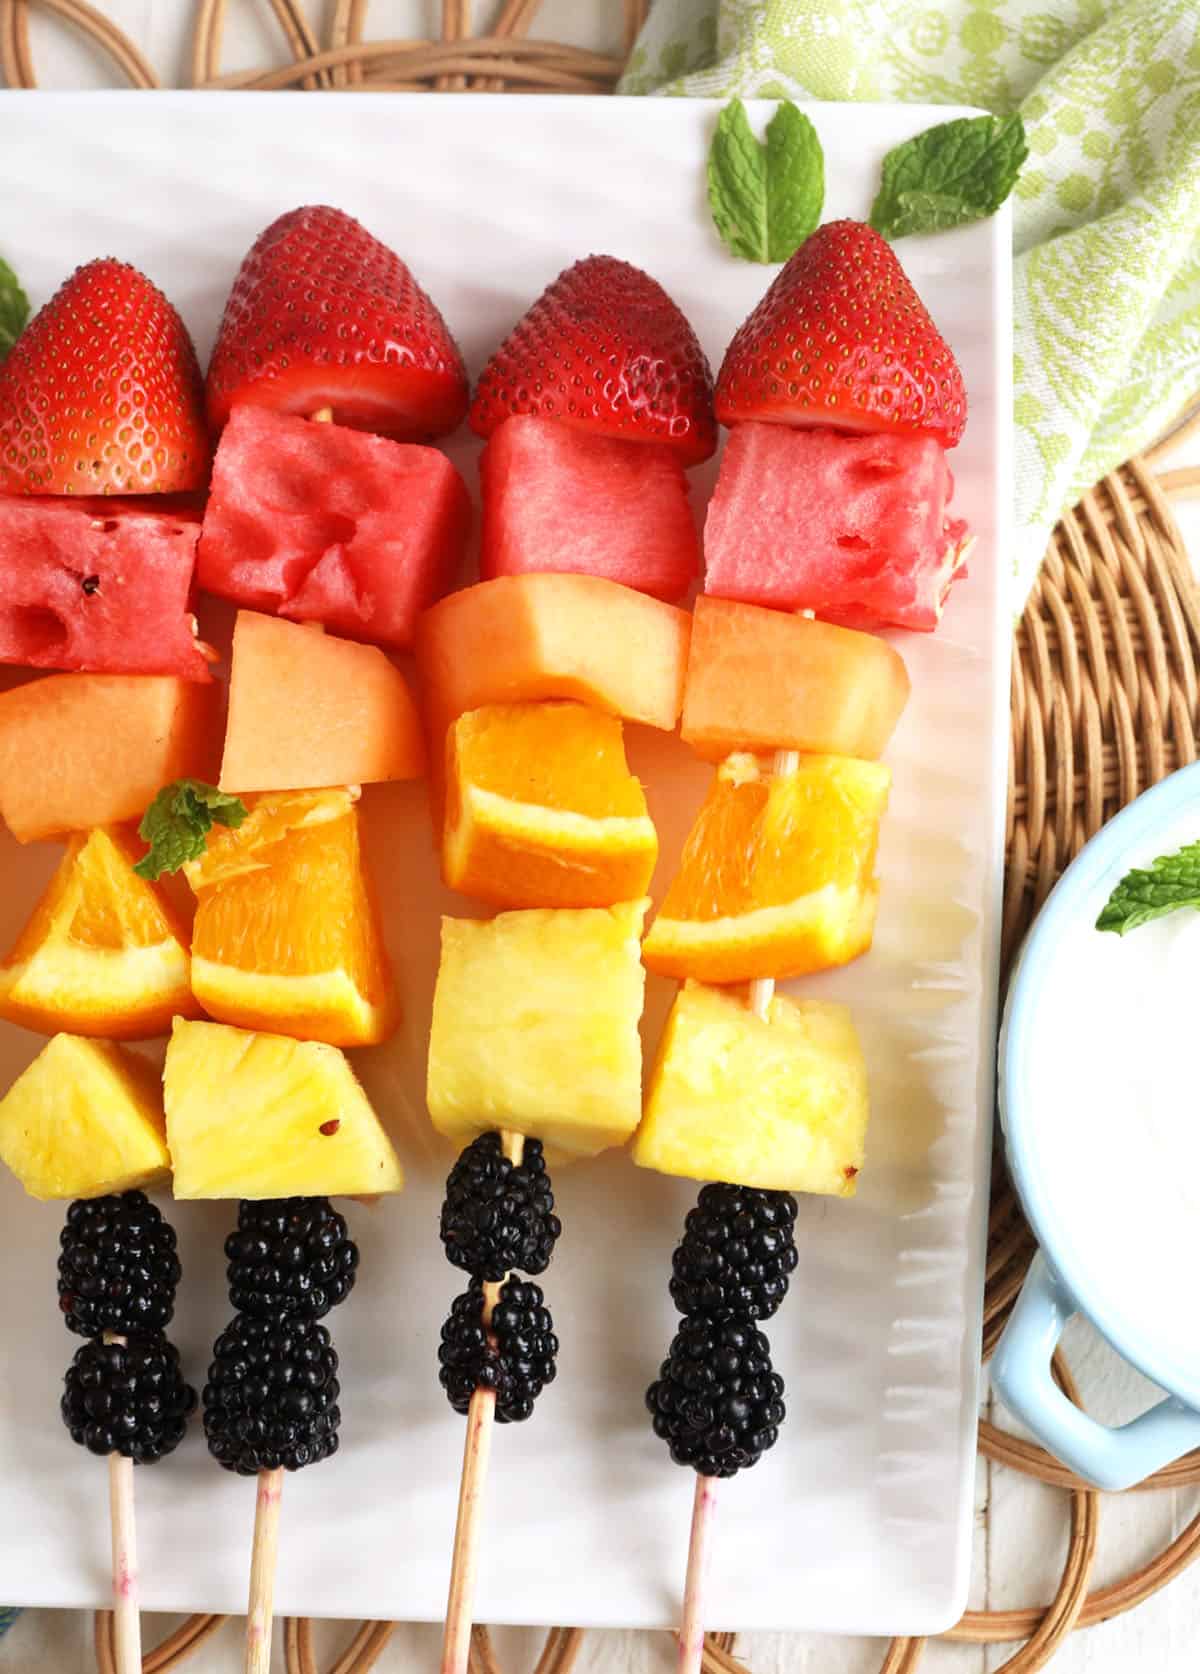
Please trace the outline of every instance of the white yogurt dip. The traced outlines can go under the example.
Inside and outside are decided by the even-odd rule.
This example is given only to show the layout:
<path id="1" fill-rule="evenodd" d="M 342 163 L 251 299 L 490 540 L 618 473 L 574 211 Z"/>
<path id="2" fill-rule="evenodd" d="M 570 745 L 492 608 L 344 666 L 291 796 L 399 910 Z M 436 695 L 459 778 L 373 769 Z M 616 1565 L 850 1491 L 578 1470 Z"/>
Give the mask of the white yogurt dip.
<path id="1" fill-rule="evenodd" d="M 1096 1294 L 1079 1298 L 1086 1305 L 1100 1299 L 1096 1322 L 1130 1340 L 1171 1343 L 1174 1356 L 1200 1374 L 1200 1334 L 1194 1330 L 1194 1249 L 1200 1206 L 1200 912 L 1184 908 L 1120 936 L 1093 928 L 1107 897 L 1126 872 L 1200 839 L 1199 807 L 1148 843 L 1132 850 L 1101 880 L 1080 908 L 1061 924 L 1042 972 L 1042 992 L 1030 1025 L 1022 1078 L 1023 1097 L 1032 1101 L 1020 1120 L 1028 1170 L 1067 1278 L 1087 1274 Z"/>

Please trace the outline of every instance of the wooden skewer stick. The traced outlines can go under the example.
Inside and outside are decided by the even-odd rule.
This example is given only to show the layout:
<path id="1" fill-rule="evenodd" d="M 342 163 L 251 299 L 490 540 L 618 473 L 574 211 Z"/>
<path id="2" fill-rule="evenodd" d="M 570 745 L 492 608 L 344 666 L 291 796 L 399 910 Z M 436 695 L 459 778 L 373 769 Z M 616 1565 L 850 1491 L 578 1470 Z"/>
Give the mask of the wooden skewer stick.
<path id="1" fill-rule="evenodd" d="M 678 1674 L 700 1674 L 704 1647 L 703 1602 L 711 1545 L 711 1533 L 717 1502 L 717 1479 L 697 1474 L 685 1586 L 684 1609 L 679 1638 Z M 768 1021 L 775 990 L 775 978 L 757 978 L 749 984 L 748 1008 L 761 1020 Z M 789 778 L 796 773 L 799 763 L 798 752 L 781 749 L 774 754 L 771 773 L 778 778 Z"/>
<path id="2" fill-rule="evenodd" d="M 134 1500 L 133 1460 L 113 1451 L 108 1457 L 112 1571 L 112 1603 L 114 1623 L 114 1650 L 116 1674 L 143 1674 L 138 1594 L 139 1581 Z M 118 1334 L 105 1332 L 104 1342 L 125 1347 L 126 1339 Z"/>
<path id="3" fill-rule="evenodd" d="M 466 1674 L 468 1667 L 483 1507 L 494 1424 L 496 1396 L 493 1390 L 476 1388 L 469 1406 L 441 1663 L 441 1674 Z M 524 1149 L 524 1135 L 508 1130 L 501 1130 L 502 1153 L 516 1166 L 520 1164 Z M 490 1330 L 492 1314 L 505 1280 L 484 1284 L 483 1325 Z"/>
<path id="4" fill-rule="evenodd" d="M 757 978 L 750 984 L 748 1005 L 757 1017 L 764 1021 L 768 1021 L 775 990 L 775 978 Z M 799 764 L 798 752 L 790 750 L 775 751 L 772 764 L 772 775 L 782 780 L 796 775 Z"/>
<path id="5" fill-rule="evenodd" d="M 274 1591 L 278 1546 L 281 1499 L 284 1473 L 282 1467 L 258 1472 L 244 1661 L 245 1674 L 270 1674 L 274 1605 Z"/>
<path id="6" fill-rule="evenodd" d="M 697 1473 L 696 1478 L 683 1614 L 678 1644 L 678 1668 L 681 1674 L 696 1674 L 701 1669 L 704 1645 L 704 1633 L 702 1604 L 711 1553 L 711 1536 L 717 1504 L 717 1478 Z"/>

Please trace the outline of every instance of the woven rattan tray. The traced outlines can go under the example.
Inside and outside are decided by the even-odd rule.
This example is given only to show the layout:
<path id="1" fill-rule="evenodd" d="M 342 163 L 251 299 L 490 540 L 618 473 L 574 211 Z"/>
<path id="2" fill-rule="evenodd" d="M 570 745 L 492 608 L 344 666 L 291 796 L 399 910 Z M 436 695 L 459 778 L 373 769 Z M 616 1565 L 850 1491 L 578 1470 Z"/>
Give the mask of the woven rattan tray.
<path id="1" fill-rule="evenodd" d="M 1193 420 L 1145 456 L 1131 460 L 1096 486 L 1055 526 L 1037 582 L 1015 633 L 1002 960 L 1006 971 L 1029 924 L 1062 870 L 1099 827 L 1149 785 L 1197 757 L 1200 732 L 1200 597 L 1170 504 L 1173 497 L 1200 492 L 1200 469 L 1155 474 L 1156 459 L 1200 420 Z M 191 84 L 203 88 L 609 92 L 624 60 L 529 36 L 541 0 L 504 0 L 488 35 L 473 35 L 470 0 L 443 0 L 439 40 L 366 40 L 368 0 L 335 0 L 325 42 L 314 31 L 301 0 L 260 0 L 277 18 L 287 58 L 276 68 L 223 71 L 222 40 L 227 0 L 197 0 L 193 36 Z M 1200 1515 L 1151 1560 L 1117 1582 L 1089 1591 L 1103 1497 L 1037 1447 L 982 1421 L 978 1441 L 985 1457 L 1062 1490 L 1071 1524 L 1067 1558 L 1053 1599 L 1018 1610 L 967 1613 L 946 1638 L 1017 1646 L 996 1674 L 1031 1674 L 1047 1664 L 1067 1634 L 1128 1611 L 1172 1581 L 1200 1552 Z M 9 87 L 37 86 L 28 28 L 30 10 L 42 10 L 89 37 L 133 86 L 153 90 L 159 81 L 134 43 L 86 0 L 0 0 L 0 65 Z M 996 1162 L 991 1213 L 982 1353 L 990 1355 L 1019 1291 L 1034 1246 L 1000 1159 Z M 392 1623 L 363 1622 L 328 1669 L 317 1667 L 311 1622 L 293 1618 L 284 1625 L 287 1674 L 363 1674 L 377 1663 L 392 1632 Z M 222 1627 L 222 1616 L 193 1616 L 144 1659 L 147 1674 L 177 1668 Z M 550 1629 L 534 1674 L 566 1674 L 584 1641 L 581 1629 Z M 729 1634 L 708 1636 L 705 1674 L 747 1674 Z M 1200 1483 L 1200 1452 L 1164 1468 L 1138 1490 L 1153 1491 Z M 921 1662 L 924 1640 L 896 1639 L 888 1648 L 879 1674 L 911 1674 Z M 96 1614 L 96 1661 L 101 1674 L 114 1674 L 111 1616 Z M 472 1674 L 499 1674 L 487 1629 L 478 1627 L 472 1646 Z M 621 0 L 626 53 L 648 10 L 648 0 Z M 1060 1354 L 1056 1366 L 1062 1386 L 1077 1399 L 1069 1368 Z"/>

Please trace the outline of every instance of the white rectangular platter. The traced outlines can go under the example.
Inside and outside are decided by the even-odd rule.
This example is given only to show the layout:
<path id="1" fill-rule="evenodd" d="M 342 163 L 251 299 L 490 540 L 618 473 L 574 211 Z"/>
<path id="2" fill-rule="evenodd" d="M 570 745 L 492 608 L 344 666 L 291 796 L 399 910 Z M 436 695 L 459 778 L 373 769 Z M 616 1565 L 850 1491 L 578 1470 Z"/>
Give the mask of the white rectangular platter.
<path id="1" fill-rule="evenodd" d="M 869 1059 L 874 1109 L 867 1166 L 856 1201 L 801 1203 L 799 1274 L 769 1333 L 787 1387 L 788 1419 L 775 1451 L 724 1489 L 709 1626 L 922 1633 L 947 1627 L 966 1601 L 992 1087 L 1008 672 L 1009 222 L 994 221 L 902 245 L 903 260 L 963 365 L 971 422 L 954 460 L 957 505 L 980 539 L 936 636 L 899 636 L 915 692 L 889 754 L 895 783 L 881 849 L 882 905 L 874 952 L 848 970 L 803 985 L 853 1005 Z M 456 332 L 472 371 L 558 270 L 593 250 L 647 267 L 683 306 L 713 362 L 773 274 L 726 254 L 705 211 L 704 162 L 717 106 L 701 101 L 452 96 L 0 94 L 0 185 L 6 255 L 39 305 L 78 262 L 111 253 L 144 268 L 180 308 L 205 359 L 236 264 L 264 224 L 298 203 L 327 201 L 353 213 L 409 260 Z M 436 1219 L 449 1154 L 430 1132 L 422 1097 L 439 913 L 471 911 L 440 887 L 421 786 L 370 790 L 364 802 L 407 1014 L 397 1037 L 357 1063 L 409 1169 L 409 1190 L 372 1211 L 350 1208 L 364 1256 L 356 1294 L 330 1321 L 343 1362 L 343 1449 L 334 1461 L 287 1480 L 277 1598 L 281 1613 L 437 1620 L 445 1600 L 463 1430 L 435 1380 L 438 1329 L 462 1278 L 442 1258 Z M 556 1180 L 566 1230 L 544 1283 L 562 1342 L 560 1374 L 530 1423 L 497 1434 L 477 1614 L 481 1621 L 667 1628 L 677 1619 L 692 1483 L 651 1435 L 642 1401 L 677 1321 L 666 1291 L 671 1252 L 695 1187 L 638 1171 L 617 1153 Z M 107 1601 L 105 1472 L 71 1444 L 58 1418 L 59 1381 L 75 1347 L 55 1309 L 59 1206 L 33 1204 L 7 1175 L 0 1182 L 0 1485 L 0 1596 L 18 1602 L 90 1607 Z M 244 1607 L 254 1488 L 209 1461 L 198 1424 L 176 1456 L 137 1477 L 146 1608 L 232 1612 Z M 862 105 L 811 108 L 827 152 L 826 218 L 867 215 L 886 149 L 953 111 Z M 177 1208 L 185 1273 L 173 1333 L 197 1384 L 228 1311 L 221 1246 L 233 1205 Z M 663 846 L 654 892 L 661 894 L 707 777 L 678 740 L 631 731 L 631 761 L 646 781 Z M 0 944 L 8 947 L 58 854 L 46 845 L 26 851 L 0 835 Z M 41 1045 L 34 1036 L 0 1025 L 0 1085 L 6 1086 Z M 651 979 L 644 1038 L 653 1049 L 672 987 Z M 457 439 L 450 449 L 473 483 L 475 443 Z M 701 510 L 713 470 L 695 474 Z"/>

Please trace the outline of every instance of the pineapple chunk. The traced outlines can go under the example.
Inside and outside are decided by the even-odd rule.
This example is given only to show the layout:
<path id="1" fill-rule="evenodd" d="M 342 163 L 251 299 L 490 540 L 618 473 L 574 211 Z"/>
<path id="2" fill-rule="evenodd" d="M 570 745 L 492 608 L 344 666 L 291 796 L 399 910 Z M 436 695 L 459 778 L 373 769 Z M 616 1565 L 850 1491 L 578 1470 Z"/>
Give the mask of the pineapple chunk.
<path id="1" fill-rule="evenodd" d="M 648 902 L 638 901 L 601 909 L 531 909 L 502 913 L 488 923 L 444 918 L 429 1050 L 427 1101 L 434 1127 L 460 1145 L 489 1129 L 507 1128 L 538 1139 L 563 1156 L 589 1156 L 626 1140 L 640 1120 L 642 1058 L 638 1026 L 643 1004 L 645 975 L 640 959 L 640 933 Z"/>
<path id="2" fill-rule="evenodd" d="M 114 1044 L 61 1033 L 52 1038 L 0 1102 L 0 1155 L 30 1196 L 40 1199 L 75 1199 L 151 1186 L 166 1178 L 170 1167 L 159 1086 L 150 1066 Z"/>
<path id="3" fill-rule="evenodd" d="M 256 1199 L 292 1196 L 381 1194 L 400 1190 L 404 1180 L 396 1153 L 343 1053 L 336 1047 L 211 1023 L 176 1020 L 164 1067 L 167 1133 L 174 1170 L 174 1193 L 180 1199 L 217 1198 Z"/>
<path id="4" fill-rule="evenodd" d="M 631 1151 L 637 1165 L 673 1175 L 756 1187 L 852 1197 L 863 1161 L 869 1102 L 865 1065 L 849 1009 L 834 1003 L 774 996 L 767 1022 L 755 1016 L 739 996 L 689 981 L 673 1003 L 651 1079 L 645 1115 Z"/>

